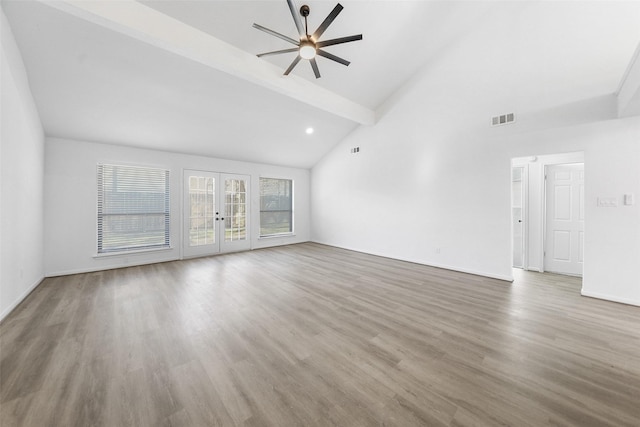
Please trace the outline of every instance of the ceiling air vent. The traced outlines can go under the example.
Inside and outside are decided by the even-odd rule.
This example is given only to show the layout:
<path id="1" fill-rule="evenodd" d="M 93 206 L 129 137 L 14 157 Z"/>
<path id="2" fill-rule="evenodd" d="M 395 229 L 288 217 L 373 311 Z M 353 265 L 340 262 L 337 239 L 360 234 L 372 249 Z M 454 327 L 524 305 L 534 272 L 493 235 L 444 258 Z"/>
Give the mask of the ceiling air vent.
<path id="1" fill-rule="evenodd" d="M 515 114 L 513 113 L 510 113 L 506 114 L 493 117 L 492 118 L 492 126 L 497 126 L 511 123 L 515 121 Z"/>

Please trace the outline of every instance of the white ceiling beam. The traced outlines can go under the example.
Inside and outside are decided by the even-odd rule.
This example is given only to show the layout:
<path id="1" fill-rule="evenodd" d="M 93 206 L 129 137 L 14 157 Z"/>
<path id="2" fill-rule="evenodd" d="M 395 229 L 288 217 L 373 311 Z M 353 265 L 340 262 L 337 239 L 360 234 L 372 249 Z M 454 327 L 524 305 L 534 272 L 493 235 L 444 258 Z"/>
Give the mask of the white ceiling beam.
<path id="1" fill-rule="evenodd" d="M 375 123 L 375 115 L 374 111 L 296 76 L 284 76 L 279 68 L 206 33 L 133 0 L 66 0 L 58 1 L 40 0 L 45 4 L 77 17 L 205 65 L 212 68 L 246 80 L 330 113 L 364 125 L 371 125 Z"/>
<path id="2" fill-rule="evenodd" d="M 618 113 L 619 117 L 627 117 L 636 115 L 640 115 L 640 44 L 638 44 L 637 48 L 622 79 L 617 93 L 618 109 Z"/>

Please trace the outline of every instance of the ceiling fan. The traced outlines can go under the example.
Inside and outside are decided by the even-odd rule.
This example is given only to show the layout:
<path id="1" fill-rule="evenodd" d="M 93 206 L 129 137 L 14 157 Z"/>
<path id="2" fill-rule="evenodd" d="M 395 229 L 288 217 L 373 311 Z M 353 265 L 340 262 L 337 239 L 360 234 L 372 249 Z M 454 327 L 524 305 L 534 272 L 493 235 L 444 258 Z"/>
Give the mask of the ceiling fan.
<path id="1" fill-rule="evenodd" d="M 302 5 L 298 14 L 292 0 L 287 0 L 294 22 L 299 33 L 299 40 L 297 40 L 262 26 L 254 23 L 253 27 L 286 41 L 297 47 L 263 53 L 256 55 L 259 57 L 294 52 L 298 52 L 298 54 L 289 67 L 285 70 L 284 75 L 288 75 L 298 63 L 302 59 L 307 59 L 310 63 L 316 78 L 321 78 L 316 59 L 316 54 L 339 63 L 348 66 L 351 62 L 323 50 L 322 48 L 333 45 L 355 41 L 362 40 L 362 34 L 321 41 L 318 40 L 333 21 L 342 10 L 343 6 L 339 2 L 312 35 L 308 34 L 307 21 L 310 11 L 309 5 Z M 304 27 L 300 17 L 304 17 Z"/>

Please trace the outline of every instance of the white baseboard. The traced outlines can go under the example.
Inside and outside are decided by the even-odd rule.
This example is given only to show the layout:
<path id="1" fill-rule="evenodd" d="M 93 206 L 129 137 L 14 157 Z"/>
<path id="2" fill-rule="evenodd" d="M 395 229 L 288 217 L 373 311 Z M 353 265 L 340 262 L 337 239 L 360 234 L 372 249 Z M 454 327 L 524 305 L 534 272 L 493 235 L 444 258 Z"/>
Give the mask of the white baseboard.
<path id="1" fill-rule="evenodd" d="M 87 273 L 103 271 L 116 269 L 133 267 L 154 264 L 167 262 L 171 262 L 181 260 L 175 257 L 172 257 L 167 259 L 151 260 L 147 260 L 147 261 L 117 264 L 106 266 L 99 266 L 84 268 L 67 270 L 63 270 L 50 272 L 46 272 L 45 277 L 54 277 L 70 275 Z"/>
<path id="2" fill-rule="evenodd" d="M 113 269 L 131 267 L 129 266 L 121 266 L 123 267 L 90 268 L 78 269 L 64 270 L 51 272 L 47 272 L 46 275 L 47 278 L 52 277 L 66 276 L 71 275 L 88 273 Z"/>
<path id="3" fill-rule="evenodd" d="M 585 291 L 582 288 L 581 293 L 582 297 L 583 296 L 600 299 L 618 303 L 621 303 L 629 305 L 640 306 L 640 300 L 635 300 L 626 298 L 622 298 L 605 294 L 591 292 Z"/>
<path id="4" fill-rule="evenodd" d="M 409 261 L 420 264 L 448 270 L 460 272 L 489 278 L 511 282 L 515 281 L 513 275 L 501 275 L 468 269 L 444 265 L 436 264 L 426 264 L 421 262 Z"/>
<path id="5" fill-rule="evenodd" d="M 38 279 L 23 292 L 15 301 L 0 314 L 0 322 L 16 308 L 35 288 L 41 284 L 44 279 L 44 275 Z"/>
<path id="6" fill-rule="evenodd" d="M 313 239 L 312 242 L 328 246 L 330 246 L 348 250 L 391 259 L 395 259 L 401 261 L 409 262 L 422 265 L 454 271 L 468 274 L 506 281 L 513 283 L 514 279 L 512 275 L 499 275 L 491 273 L 442 264 L 429 263 L 419 260 L 404 258 L 397 258 L 386 255 L 368 251 L 364 251 L 360 249 L 336 245 L 322 242 Z"/>

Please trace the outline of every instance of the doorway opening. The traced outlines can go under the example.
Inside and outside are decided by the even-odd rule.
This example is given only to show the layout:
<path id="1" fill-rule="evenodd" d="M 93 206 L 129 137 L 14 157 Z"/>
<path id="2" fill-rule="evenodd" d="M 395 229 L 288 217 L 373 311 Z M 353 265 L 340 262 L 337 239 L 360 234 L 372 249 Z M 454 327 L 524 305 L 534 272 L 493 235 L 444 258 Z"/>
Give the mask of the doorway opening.
<path id="1" fill-rule="evenodd" d="M 584 236 L 584 152 L 515 157 L 511 161 L 511 212 L 512 264 L 514 268 L 541 272 L 545 271 L 578 276 L 582 276 L 582 260 Z M 549 173 L 553 173 L 551 189 L 549 185 Z"/>

